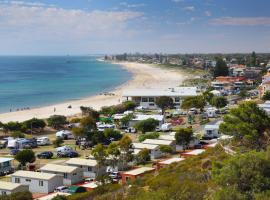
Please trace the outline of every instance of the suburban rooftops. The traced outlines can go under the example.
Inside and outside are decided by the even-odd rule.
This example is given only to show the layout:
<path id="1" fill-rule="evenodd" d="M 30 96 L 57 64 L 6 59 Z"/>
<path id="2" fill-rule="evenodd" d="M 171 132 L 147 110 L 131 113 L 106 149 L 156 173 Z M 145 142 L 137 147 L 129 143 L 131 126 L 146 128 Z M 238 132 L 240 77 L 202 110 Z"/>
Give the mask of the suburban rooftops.
<path id="1" fill-rule="evenodd" d="M 146 144 L 150 144 L 163 145 L 172 145 L 173 141 L 167 140 L 152 139 L 147 139 L 142 142 L 142 143 Z"/>
<path id="2" fill-rule="evenodd" d="M 77 169 L 77 167 L 69 166 L 62 165 L 52 164 L 48 164 L 40 168 L 41 171 L 49 171 L 63 173 L 71 173 Z"/>
<path id="3" fill-rule="evenodd" d="M 69 159 L 67 162 L 66 160 L 66 164 L 76 165 L 89 166 L 93 167 L 97 165 L 97 161 L 96 160 L 88 159 L 76 158 L 73 158 Z"/>
<path id="4" fill-rule="evenodd" d="M 26 171 L 20 170 L 12 174 L 11 175 L 11 176 L 22 177 L 27 178 L 38 179 L 45 180 L 49 180 L 53 178 L 58 175 L 48 173 L 36 172 L 30 171 Z"/>
<path id="5" fill-rule="evenodd" d="M 130 175 L 134 175 L 134 176 L 142 174 L 148 172 L 156 170 L 154 169 L 156 168 L 148 167 L 141 167 L 139 168 L 125 172 L 124 174 Z"/>
<path id="6" fill-rule="evenodd" d="M 151 150 L 158 148 L 158 145 L 152 144 L 137 143 L 132 143 L 133 148 L 138 149 L 144 149 L 145 148 Z"/>
<path id="7" fill-rule="evenodd" d="M 182 161 L 186 158 L 182 158 L 174 157 L 176 158 L 172 158 L 162 161 L 158 162 L 161 164 L 169 165 L 170 164 Z"/>
<path id="8" fill-rule="evenodd" d="M 6 190 L 10 191 L 15 189 L 19 187 L 20 185 L 21 187 L 21 184 L 15 183 L 10 182 L 0 181 L 0 190 Z"/>
<path id="9" fill-rule="evenodd" d="M 8 158 L 0 157 L 0 163 L 2 163 L 14 160 L 14 158 Z"/>

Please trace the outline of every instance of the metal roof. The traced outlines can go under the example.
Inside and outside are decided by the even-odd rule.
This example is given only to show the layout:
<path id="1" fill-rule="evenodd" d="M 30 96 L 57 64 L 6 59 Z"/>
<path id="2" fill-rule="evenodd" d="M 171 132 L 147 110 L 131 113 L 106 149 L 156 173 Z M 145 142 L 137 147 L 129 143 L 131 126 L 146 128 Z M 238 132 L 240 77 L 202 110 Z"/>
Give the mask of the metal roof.
<path id="1" fill-rule="evenodd" d="M 185 160 L 185 158 L 181 158 L 175 157 L 176 158 L 172 158 L 159 162 L 160 164 L 164 164 L 168 165 L 173 163 L 178 162 Z"/>
<path id="2" fill-rule="evenodd" d="M 158 148 L 158 145 L 152 144 L 137 143 L 132 143 L 133 148 L 136 149 L 144 149 L 145 148 L 151 150 Z"/>
<path id="3" fill-rule="evenodd" d="M 10 158 L 0 157 L 0 163 L 2 163 L 14 160 L 14 158 Z"/>
<path id="4" fill-rule="evenodd" d="M 134 121 L 141 121 L 152 118 L 153 119 L 154 119 L 158 121 L 163 121 L 164 117 L 163 115 L 150 115 L 138 114 L 134 116 L 136 117 L 131 120 Z"/>
<path id="5" fill-rule="evenodd" d="M 156 97 L 165 96 L 176 97 L 195 96 L 197 95 L 197 88 L 195 87 L 174 87 L 176 88 L 164 89 L 131 89 L 124 91 L 122 96 L 125 97 Z"/>
<path id="6" fill-rule="evenodd" d="M 66 160 L 66 164 L 76 165 L 89 166 L 93 167 L 97 165 L 97 161 L 95 160 L 90 159 L 76 158 L 73 158 L 69 159 L 67 162 Z"/>
<path id="7" fill-rule="evenodd" d="M 36 172 L 30 171 L 26 171 L 20 170 L 10 175 L 13 177 L 17 177 L 30 178 L 34 179 L 49 180 L 57 176 L 58 175 L 48 173 Z"/>
<path id="8" fill-rule="evenodd" d="M 142 143 L 146 144 L 150 144 L 163 145 L 172 145 L 173 141 L 167 140 L 152 139 L 147 139 L 142 142 Z"/>
<path id="9" fill-rule="evenodd" d="M 163 140 L 175 141 L 175 139 L 176 141 L 175 136 L 171 135 L 160 135 L 158 139 Z"/>
<path id="10" fill-rule="evenodd" d="M 71 173 L 78 169 L 77 167 L 69 166 L 62 165 L 52 164 L 48 164 L 40 168 L 41 171 L 49 171 L 53 172 L 66 173 Z"/>
<path id="11" fill-rule="evenodd" d="M 0 190 L 6 190 L 11 191 L 23 185 L 20 185 L 22 184 L 9 182 L 4 181 L 0 181 Z"/>
<path id="12" fill-rule="evenodd" d="M 139 168 L 125 172 L 123 173 L 129 175 L 134 175 L 134 176 L 142 174 L 148 172 L 156 170 L 154 169 L 156 168 L 148 167 L 141 167 Z"/>

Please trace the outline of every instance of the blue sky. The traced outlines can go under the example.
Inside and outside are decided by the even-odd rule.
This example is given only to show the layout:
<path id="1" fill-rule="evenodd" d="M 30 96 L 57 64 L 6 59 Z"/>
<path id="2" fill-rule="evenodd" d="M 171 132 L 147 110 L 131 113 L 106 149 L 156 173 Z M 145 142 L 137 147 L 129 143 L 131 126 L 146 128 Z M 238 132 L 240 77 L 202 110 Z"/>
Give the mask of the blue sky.
<path id="1" fill-rule="evenodd" d="M 169 53 L 212 53 L 249 52 L 253 51 L 260 52 L 270 52 L 270 0 L 264 0 L 143 0 L 46 0 L 42 1 L 28 0 L 21 1 L 9 0 L 0 0 L 0 55 L 32 54 L 45 55 L 85 54 L 106 53 L 141 52 L 152 53 L 156 52 Z"/>

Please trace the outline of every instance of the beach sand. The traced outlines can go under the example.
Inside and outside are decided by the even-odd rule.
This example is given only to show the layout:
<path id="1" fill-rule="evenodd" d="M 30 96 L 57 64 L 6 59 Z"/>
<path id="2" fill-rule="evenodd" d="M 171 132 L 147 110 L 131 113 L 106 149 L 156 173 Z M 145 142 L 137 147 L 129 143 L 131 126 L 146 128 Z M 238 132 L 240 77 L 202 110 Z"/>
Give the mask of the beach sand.
<path id="1" fill-rule="evenodd" d="M 0 121 L 4 123 L 11 121 L 16 121 L 21 122 L 33 118 L 33 117 L 43 119 L 50 117 L 52 115 L 64 115 L 68 117 L 73 116 L 80 113 L 80 106 L 89 106 L 97 110 L 104 106 L 115 105 L 121 103 L 121 96 L 123 91 L 125 90 L 137 88 L 137 89 L 144 88 L 165 88 L 174 87 L 180 85 L 183 80 L 188 77 L 179 71 L 181 70 L 166 69 L 156 66 L 152 65 L 135 63 L 126 62 L 117 63 L 115 64 L 119 64 L 128 70 L 133 74 L 131 80 L 118 87 L 113 91 L 109 92 L 114 94 L 113 96 L 107 95 L 102 94 L 81 99 L 43 107 L 26 110 L 7 113 L 0 114 Z M 73 108 L 67 108 L 70 104 Z"/>

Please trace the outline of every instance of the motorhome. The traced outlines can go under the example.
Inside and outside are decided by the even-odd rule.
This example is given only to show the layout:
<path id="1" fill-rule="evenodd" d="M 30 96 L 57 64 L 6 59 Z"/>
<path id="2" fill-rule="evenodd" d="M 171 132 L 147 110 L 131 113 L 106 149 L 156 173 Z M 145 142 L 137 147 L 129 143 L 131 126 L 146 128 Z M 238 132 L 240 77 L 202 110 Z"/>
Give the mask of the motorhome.
<path id="1" fill-rule="evenodd" d="M 56 137 L 59 137 L 65 139 L 74 139 L 74 136 L 72 132 L 67 130 L 62 130 L 57 132 L 56 133 Z"/>
<path id="2" fill-rule="evenodd" d="M 37 139 L 37 143 L 39 146 L 48 145 L 50 144 L 50 141 L 48 137 L 41 137 Z"/>

